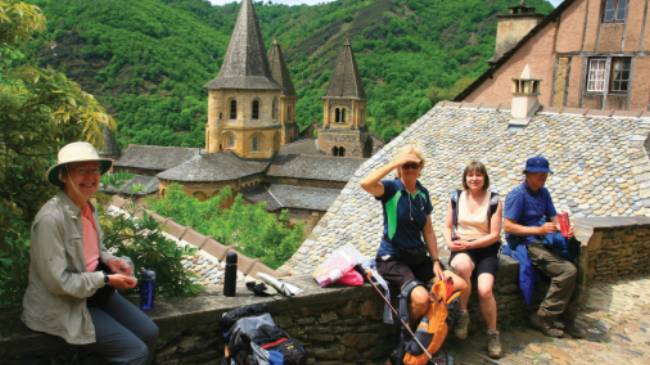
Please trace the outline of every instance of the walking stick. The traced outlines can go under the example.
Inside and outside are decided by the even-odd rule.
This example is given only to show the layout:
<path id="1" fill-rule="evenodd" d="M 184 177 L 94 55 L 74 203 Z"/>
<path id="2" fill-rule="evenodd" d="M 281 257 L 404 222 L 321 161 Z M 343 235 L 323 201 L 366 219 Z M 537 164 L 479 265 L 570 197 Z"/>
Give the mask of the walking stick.
<path id="1" fill-rule="evenodd" d="M 433 360 L 433 357 L 411 329 L 408 323 L 403 320 L 394 306 L 390 303 L 390 299 L 385 296 L 375 282 L 371 272 L 367 271 L 360 265 L 356 265 L 355 269 L 368 279 L 368 281 L 373 288 L 376 292 L 382 299 L 386 305 L 390 308 L 392 312 L 399 320 L 402 326 L 413 339 L 421 350 L 422 350 L 429 360 L 429 361 Z"/>

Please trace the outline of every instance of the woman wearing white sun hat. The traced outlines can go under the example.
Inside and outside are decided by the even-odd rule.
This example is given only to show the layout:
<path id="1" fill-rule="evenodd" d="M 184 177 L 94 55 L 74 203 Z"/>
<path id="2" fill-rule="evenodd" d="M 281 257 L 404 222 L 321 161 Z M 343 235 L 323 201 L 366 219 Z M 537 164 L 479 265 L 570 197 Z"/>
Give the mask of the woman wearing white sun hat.
<path id="1" fill-rule="evenodd" d="M 151 361 L 158 332 L 157 326 L 135 306 L 119 295 L 114 289 L 134 288 L 137 283 L 127 262 L 106 252 L 102 243 L 102 234 L 93 205 L 89 200 L 98 189 L 101 175 L 110 169 L 112 163 L 110 159 L 100 158 L 93 146 L 86 142 L 73 142 L 59 150 L 57 163 L 46 172 L 47 180 L 61 189 L 58 193 L 41 207 L 32 224 L 29 275 L 29 284 L 23 299 L 23 321 L 31 329 L 60 337 L 70 344 L 78 345 L 111 363 L 130 364 L 146 364 Z"/>

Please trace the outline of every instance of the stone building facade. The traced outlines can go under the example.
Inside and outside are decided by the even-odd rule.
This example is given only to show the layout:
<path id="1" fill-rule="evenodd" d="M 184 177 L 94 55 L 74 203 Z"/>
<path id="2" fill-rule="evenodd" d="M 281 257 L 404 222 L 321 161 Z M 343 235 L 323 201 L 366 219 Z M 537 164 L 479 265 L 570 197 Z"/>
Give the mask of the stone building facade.
<path id="1" fill-rule="evenodd" d="M 496 104 L 510 104 L 511 79 L 517 77 L 526 64 L 530 65 L 532 73 L 542 80 L 540 92 L 540 103 L 545 106 L 583 108 L 605 110 L 648 110 L 650 103 L 650 39 L 649 14 L 650 0 L 566 0 L 543 19 L 535 18 L 530 8 L 522 15 L 511 14 L 499 20 L 496 53 L 494 58 L 490 60 L 490 68 L 471 85 L 456 97 L 456 101 Z M 536 19 L 540 22 L 523 35 L 521 30 L 530 26 Z M 507 38 L 511 41 L 499 45 L 499 41 Z M 504 32 L 511 31 L 512 37 L 507 36 Z M 515 44 L 512 39 L 520 39 Z"/>
<path id="2" fill-rule="evenodd" d="M 324 102 L 323 113 L 323 125 L 318 131 L 318 141 L 319 149 L 327 154 L 342 157 L 348 156 L 355 157 L 369 157 L 373 149 L 373 141 L 370 136 L 365 125 L 367 105 L 367 98 L 357 68 L 350 42 L 346 41 L 344 47 L 337 60 L 335 71 L 329 84 L 327 94 L 323 98 Z"/>
<path id="3" fill-rule="evenodd" d="M 272 77 L 256 14 L 251 1 L 244 0 L 242 4 L 224 60 L 218 76 L 207 84 L 208 92 L 208 121 L 206 127 L 206 137 L 205 150 L 209 153 L 216 153 L 224 151 L 231 151 L 243 158 L 270 159 L 279 149 L 283 127 L 278 116 L 278 110 L 283 91 L 281 87 Z"/>

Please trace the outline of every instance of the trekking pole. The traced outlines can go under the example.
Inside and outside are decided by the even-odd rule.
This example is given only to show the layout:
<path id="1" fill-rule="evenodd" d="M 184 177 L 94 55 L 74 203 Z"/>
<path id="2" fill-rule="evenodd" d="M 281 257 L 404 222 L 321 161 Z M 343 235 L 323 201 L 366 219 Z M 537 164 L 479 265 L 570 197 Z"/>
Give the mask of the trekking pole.
<path id="1" fill-rule="evenodd" d="M 390 308 L 392 312 L 399 320 L 402 326 L 413 339 L 421 350 L 422 350 L 429 360 L 433 360 L 433 357 L 411 329 L 408 323 L 403 320 L 394 306 L 390 303 L 390 299 L 386 298 L 386 297 L 381 291 L 381 290 L 373 280 L 371 272 L 367 271 L 360 265 L 356 265 L 355 269 L 367 278 L 370 284 L 377 293 L 383 300 L 386 305 Z"/>

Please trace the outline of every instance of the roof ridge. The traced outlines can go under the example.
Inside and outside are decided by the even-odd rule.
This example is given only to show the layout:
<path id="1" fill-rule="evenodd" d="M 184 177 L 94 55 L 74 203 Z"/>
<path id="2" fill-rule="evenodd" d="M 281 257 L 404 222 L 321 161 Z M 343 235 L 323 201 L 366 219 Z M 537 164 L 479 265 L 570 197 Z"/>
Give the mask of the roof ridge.
<path id="1" fill-rule="evenodd" d="M 550 107 L 542 105 L 542 109 L 536 114 L 569 114 L 580 115 L 586 117 L 609 117 L 626 118 L 650 118 L 650 111 L 646 111 L 642 109 L 625 110 L 617 109 L 602 110 L 598 109 L 565 107 Z M 475 109 L 501 111 L 509 110 L 510 106 L 506 103 L 494 104 L 475 102 L 449 101 L 440 101 L 433 108 L 468 109 Z"/>
<path id="2" fill-rule="evenodd" d="M 264 188 L 268 193 L 278 205 L 279 206 L 283 206 L 282 202 L 271 192 L 270 187 L 264 186 Z"/>

